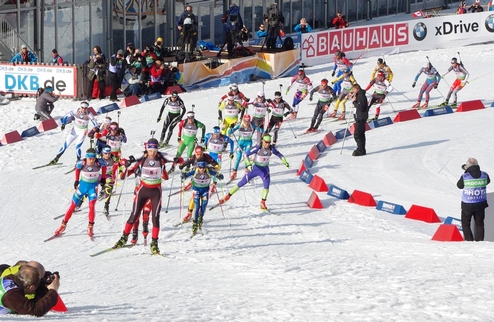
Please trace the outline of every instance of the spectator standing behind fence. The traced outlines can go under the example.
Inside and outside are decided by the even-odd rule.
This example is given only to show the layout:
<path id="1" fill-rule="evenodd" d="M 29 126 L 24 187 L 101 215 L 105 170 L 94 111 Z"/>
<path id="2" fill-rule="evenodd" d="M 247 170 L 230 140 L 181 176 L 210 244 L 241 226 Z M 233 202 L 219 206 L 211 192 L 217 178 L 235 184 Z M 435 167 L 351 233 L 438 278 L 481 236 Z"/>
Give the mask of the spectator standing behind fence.
<path id="1" fill-rule="evenodd" d="M 481 1 L 477 0 L 468 8 L 468 11 L 471 11 L 473 13 L 479 12 L 483 12 L 484 10 L 482 6 L 481 7 L 480 2 Z"/>
<path id="2" fill-rule="evenodd" d="M 51 63 L 61 65 L 63 65 L 64 61 L 63 59 L 58 53 L 57 49 L 53 49 L 51 53 L 52 58 Z"/>
<path id="3" fill-rule="evenodd" d="M 125 54 L 123 49 L 118 50 L 116 55 L 112 55 L 109 62 L 108 68 L 110 75 L 110 81 L 112 86 L 112 90 L 110 96 L 110 100 L 113 102 L 117 102 L 119 101 L 116 94 L 117 90 L 120 88 L 124 75 L 126 67 L 126 62 L 124 58 Z"/>
<path id="4" fill-rule="evenodd" d="M 341 11 L 338 11 L 337 16 L 332 20 L 331 25 L 335 27 L 335 29 L 340 29 L 345 28 L 349 26 L 349 24 L 346 20 Z"/>
<path id="5" fill-rule="evenodd" d="M 467 13 L 466 5 L 464 1 L 462 1 L 459 5 L 457 9 L 456 14 L 463 14 Z"/>
<path id="6" fill-rule="evenodd" d="M 312 31 L 312 27 L 308 24 L 305 18 L 300 19 L 300 23 L 294 27 L 294 31 L 298 32 L 300 34 L 307 33 Z"/>
<path id="7" fill-rule="evenodd" d="M 21 51 L 13 56 L 11 60 L 9 61 L 12 63 L 35 63 L 37 62 L 37 58 L 35 54 L 28 50 L 27 46 L 24 43 L 21 47 Z"/>
<path id="8" fill-rule="evenodd" d="M 284 24 L 284 17 L 281 12 L 278 8 L 277 3 L 272 3 L 268 11 L 264 16 L 264 20 L 268 25 L 268 33 L 267 37 L 266 46 L 268 50 L 272 49 L 276 49 L 276 41 L 279 36 L 280 38 L 280 32 Z"/>
<path id="9" fill-rule="evenodd" d="M 87 95 L 86 97 L 89 102 L 92 98 L 93 88 L 95 81 L 98 82 L 99 94 L 99 98 L 100 100 L 105 98 L 105 79 L 106 71 L 107 67 L 105 62 L 100 54 L 96 54 L 94 57 L 90 55 L 90 60 L 88 64 L 89 71 L 87 76 L 89 80 L 87 90 Z"/>
<path id="10" fill-rule="evenodd" d="M 488 206 L 487 199 L 486 187 L 490 182 L 489 175 L 485 172 L 480 170 L 478 162 L 475 158 L 469 158 L 466 163 L 462 165 L 462 169 L 465 170 L 457 183 L 458 189 L 463 189 L 461 201 L 461 223 L 465 241 L 484 241 L 484 226 L 485 210 Z M 472 217 L 475 219 L 475 234 L 473 234 L 470 226 Z"/>

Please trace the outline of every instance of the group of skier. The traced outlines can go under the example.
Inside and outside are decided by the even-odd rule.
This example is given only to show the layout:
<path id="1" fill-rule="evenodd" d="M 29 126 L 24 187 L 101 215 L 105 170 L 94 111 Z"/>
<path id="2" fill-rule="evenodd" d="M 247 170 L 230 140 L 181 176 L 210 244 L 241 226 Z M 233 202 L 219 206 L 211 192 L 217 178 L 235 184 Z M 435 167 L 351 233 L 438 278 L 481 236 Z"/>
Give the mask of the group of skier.
<path id="1" fill-rule="evenodd" d="M 299 69 L 296 75 L 291 78 L 285 94 L 295 85 L 296 89 L 291 106 L 283 99 L 281 91 L 275 91 L 273 99 L 267 98 L 262 90 L 254 99 L 249 99 L 241 92 L 236 84 L 231 85 L 228 92 L 218 101 L 218 123 L 210 133 L 206 133 L 206 126 L 196 119 L 193 109 L 188 111 L 178 93 L 174 92 L 164 100 L 156 122 L 161 121 L 164 111 L 168 110 L 159 141 L 153 137 L 146 142 L 143 156 L 122 158 L 121 147 L 127 140 L 124 130 L 107 116 L 100 125 L 89 111 L 88 102 L 82 102 L 80 108 L 62 118 L 62 131 L 71 121 L 73 126 L 67 139 L 50 165 L 58 164 L 59 159 L 71 143 L 76 141 L 75 191 L 71 204 L 54 236 L 60 236 L 65 230 L 69 219 L 86 197 L 89 204 L 89 221 L 87 233 L 92 238 L 95 213 L 94 209 L 96 200 L 105 200 L 105 215 L 109 214 L 109 203 L 118 179 L 122 180 L 133 173 L 137 179 L 133 208 L 122 235 L 113 248 L 123 247 L 128 242 L 128 236 L 132 232 L 132 244 L 137 243 L 139 218 L 143 211 L 143 234 L 146 240 L 150 215 L 153 226 L 151 248 L 152 253 L 159 254 L 158 238 L 159 232 L 159 218 L 162 205 L 162 180 L 167 180 L 169 174 L 173 173 L 177 164 L 182 172 L 180 176 L 182 180 L 181 193 L 191 187 L 193 192 L 186 216 L 182 220 L 182 224 L 193 220 L 192 236 L 202 230 L 203 219 L 210 197 L 215 192 L 218 196 L 218 204 L 212 207 L 220 206 L 229 200 L 233 194 L 255 177 L 261 177 L 263 184 L 260 207 L 267 211 L 266 201 L 269 191 L 270 180 L 269 163 L 271 155 L 279 156 L 285 166 L 289 167 L 287 160 L 276 148 L 278 133 L 284 118 L 292 119 L 297 117 L 300 102 L 308 95 L 311 102 L 315 93 L 319 95 L 308 132 L 317 131 L 325 115 L 345 121 L 346 101 L 351 99 L 355 102 L 357 91 L 361 101 L 364 97 L 359 91 L 364 93 L 373 87 L 374 91 L 367 105 L 367 111 L 372 105 L 376 105 L 374 120 L 379 117 L 380 109 L 392 87 L 393 72 L 381 57 L 378 61 L 367 88 L 355 90 L 357 84 L 352 72 L 353 64 L 339 50 L 335 55 L 331 86 L 326 78 L 322 79 L 319 85 L 313 87 L 312 82 L 303 69 Z M 427 108 L 430 90 L 436 88 L 442 78 L 429 61 L 421 68 L 412 85 L 413 88 L 422 72 L 426 78 L 413 108 Z M 222 180 L 224 176 L 221 172 L 222 155 L 229 145 L 228 154 L 231 160 L 229 182 L 236 179 L 242 159 L 246 167 L 246 175 L 221 199 L 216 186 L 217 180 Z M 457 93 L 467 82 L 469 75 L 463 65 L 454 57 L 446 74 L 453 70 L 457 77 L 450 90 L 443 105 L 447 104 L 453 94 L 456 105 Z M 174 129 L 178 125 L 178 145 L 175 158 L 157 150 L 169 146 Z M 82 159 L 81 147 L 86 136 L 91 137 L 91 146 Z M 359 152 L 353 155 L 365 155 L 365 133 L 360 140 Z M 189 185 L 182 184 L 186 178 L 192 178 Z M 185 160 L 181 157 L 186 148 L 188 156 Z M 342 113 L 337 117 L 339 106 L 342 106 Z M 420 104 L 425 93 L 425 104 Z M 329 111 L 334 100 L 334 110 Z M 102 186 L 98 196 L 98 185 Z M 92 143 L 95 138 L 96 142 L 94 148 Z M 166 169 L 167 162 L 171 167 Z"/>

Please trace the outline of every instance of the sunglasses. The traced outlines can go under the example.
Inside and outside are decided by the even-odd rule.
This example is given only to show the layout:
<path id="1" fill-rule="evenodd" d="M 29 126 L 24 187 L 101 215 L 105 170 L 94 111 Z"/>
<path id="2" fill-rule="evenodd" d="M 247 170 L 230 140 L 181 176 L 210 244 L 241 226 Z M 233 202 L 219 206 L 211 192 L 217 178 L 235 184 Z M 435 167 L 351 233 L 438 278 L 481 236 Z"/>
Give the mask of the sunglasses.
<path id="1" fill-rule="evenodd" d="M 119 128 L 116 126 L 110 126 L 110 129 L 112 130 L 116 130 Z"/>

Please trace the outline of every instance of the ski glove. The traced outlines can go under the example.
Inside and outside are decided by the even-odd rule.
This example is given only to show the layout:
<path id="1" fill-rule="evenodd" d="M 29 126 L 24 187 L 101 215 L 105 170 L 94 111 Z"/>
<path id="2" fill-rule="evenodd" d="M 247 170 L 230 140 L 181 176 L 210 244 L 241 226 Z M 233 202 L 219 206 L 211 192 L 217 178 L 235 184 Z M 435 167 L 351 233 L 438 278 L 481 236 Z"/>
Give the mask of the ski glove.
<path id="1" fill-rule="evenodd" d="M 250 172 L 252 171 L 252 163 L 251 165 L 250 163 L 246 165 L 247 170 Z"/>
<path id="2" fill-rule="evenodd" d="M 178 137 L 177 140 L 177 141 L 180 145 L 181 141 L 181 137 Z"/>
<path id="3" fill-rule="evenodd" d="M 229 155 L 230 159 L 233 159 L 234 157 L 234 153 L 230 153 Z"/>
<path id="4" fill-rule="evenodd" d="M 100 183 L 103 187 L 106 183 L 106 180 L 103 176 L 100 180 Z"/>
<path id="5" fill-rule="evenodd" d="M 435 84 L 434 87 L 434 89 L 437 89 L 438 88 L 438 84 Z"/>
<path id="6" fill-rule="evenodd" d="M 65 127 L 65 124 L 62 124 L 61 126 L 61 130 L 64 131 Z"/>
<path id="7" fill-rule="evenodd" d="M 335 70 L 333 70 L 331 76 L 334 77 L 335 75 Z"/>
<path id="8" fill-rule="evenodd" d="M 77 189 L 79 185 L 79 180 L 76 180 L 74 183 L 74 189 Z"/>
<path id="9" fill-rule="evenodd" d="M 178 157 L 174 157 L 173 160 L 174 163 L 180 163 L 180 158 Z"/>
<path id="10" fill-rule="evenodd" d="M 288 86 L 286 90 L 286 95 L 288 95 L 290 88 L 290 86 Z"/>
<path id="11" fill-rule="evenodd" d="M 269 103 L 272 103 L 272 99 L 267 98 L 269 99 L 265 100 Z"/>
<path id="12" fill-rule="evenodd" d="M 413 82 L 412 87 L 413 89 L 416 85 L 416 82 Z"/>
<path id="13" fill-rule="evenodd" d="M 283 164 L 288 168 L 290 168 L 289 164 L 284 156 L 282 159 Z"/>
<path id="14" fill-rule="evenodd" d="M 218 180 L 223 180 L 224 179 L 224 175 L 220 173 L 221 174 L 217 174 L 216 176 Z"/>
<path id="15" fill-rule="evenodd" d="M 221 167 L 218 163 L 215 167 L 214 165 L 214 168 L 218 173 L 221 169 Z"/>
<path id="16" fill-rule="evenodd" d="M 178 166 L 181 171 L 184 167 L 184 165 L 182 164 Z"/>
<path id="17" fill-rule="evenodd" d="M 203 136 L 200 141 L 200 143 L 204 143 L 204 139 L 205 140 Z"/>
<path id="18" fill-rule="evenodd" d="M 181 180 L 185 180 L 186 178 L 186 173 L 181 173 Z"/>
<path id="19" fill-rule="evenodd" d="M 157 119 L 158 124 L 161 120 L 161 118 L 159 116 Z"/>
<path id="20" fill-rule="evenodd" d="M 100 128 L 96 127 L 95 129 L 94 127 L 94 132 L 99 133 L 100 132 Z"/>
<path id="21" fill-rule="evenodd" d="M 285 118 L 286 117 L 292 112 L 289 111 L 285 113 L 284 114 Z"/>
<path id="22" fill-rule="evenodd" d="M 312 101 L 313 99 L 312 95 L 310 98 L 309 96 L 309 101 Z"/>

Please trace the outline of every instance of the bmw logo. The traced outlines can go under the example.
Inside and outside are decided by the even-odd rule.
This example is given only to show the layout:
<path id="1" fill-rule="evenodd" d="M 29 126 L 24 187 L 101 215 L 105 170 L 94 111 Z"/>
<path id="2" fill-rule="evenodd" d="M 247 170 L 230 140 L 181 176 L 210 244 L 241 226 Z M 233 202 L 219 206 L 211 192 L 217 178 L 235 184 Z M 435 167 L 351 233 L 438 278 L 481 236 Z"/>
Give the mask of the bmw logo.
<path id="1" fill-rule="evenodd" d="M 149 164 L 152 168 L 153 166 L 154 168 L 155 162 L 151 160 L 150 162 L 149 160 Z"/>
<path id="2" fill-rule="evenodd" d="M 421 41 L 425 39 L 427 35 L 427 28 L 425 24 L 421 22 L 420 22 L 416 24 L 413 29 L 413 36 L 417 41 Z"/>
<path id="3" fill-rule="evenodd" d="M 485 26 L 487 30 L 488 31 L 492 33 L 493 31 L 494 33 L 494 14 L 492 14 L 488 16 L 485 21 Z"/>

